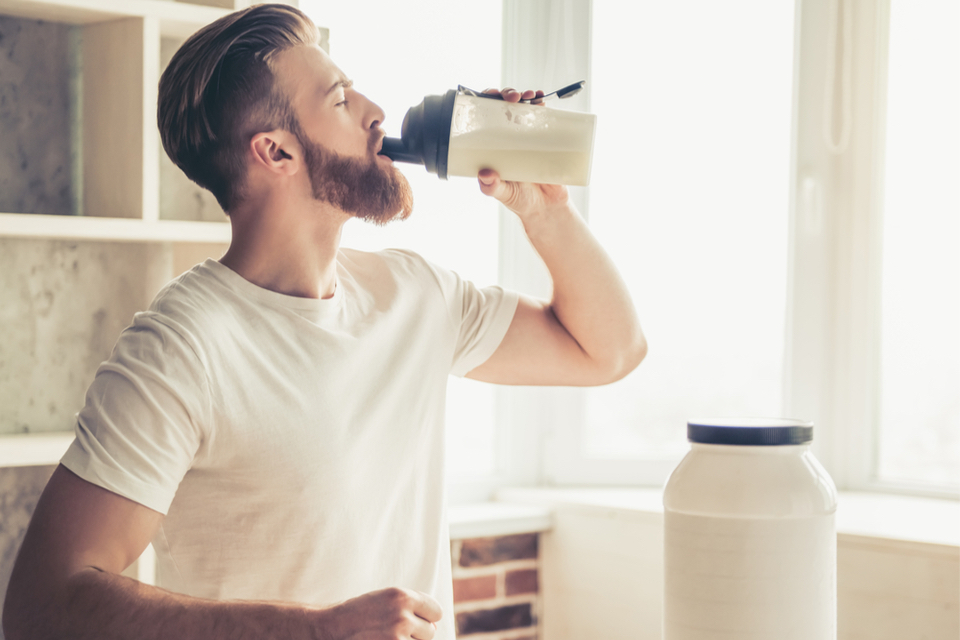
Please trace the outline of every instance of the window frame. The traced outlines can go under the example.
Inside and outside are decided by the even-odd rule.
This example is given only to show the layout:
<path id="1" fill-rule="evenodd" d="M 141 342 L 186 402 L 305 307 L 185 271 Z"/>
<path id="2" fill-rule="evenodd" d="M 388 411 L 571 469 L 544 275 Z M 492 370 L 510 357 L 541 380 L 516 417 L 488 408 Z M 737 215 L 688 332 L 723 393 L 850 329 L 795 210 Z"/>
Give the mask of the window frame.
<path id="1" fill-rule="evenodd" d="M 813 420 L 817 428 L 813 450 L 841 489 L 955 498 L 960 497 L 952 488 L 880 480 L 877 474 L 879 440 L 881 271 L 887 56 L 891 0 L 795 0 L 795 10 L 787 301 L 783 386 L 783 415 Z M 584 395 L 577 389 L 498 389 L 498 473 L 491 485 L 661 485 L 680 458 L 609 460 L 587 459 L 582 452 Z M 574 77 L 589 81 L 575 108 L 589 110 L 591 20 L 592 0 L 504 0 L 503 85 L 521 88 L 560 85 Z M 536 295 L 549 295 L 549 277 L 506 212 L 501 212 L 501 281 L 506 286 Z M 844 126 L 850 130 L 844 148 L 831 150 L 822 132 L 830 125 L 836 139 Z M 585 189 L 573 193 L 581 212 L 589 219 Z M 563 27 L 562 38 L 547 31 Z M 845 30 L 844 12 L 851 18 Z"/>
<path id="2" fill-rule="evenodd" d="M 812 448 L 841 489 L 948 498 L 960 497 L 956 489 L 945 486 L 883 480 L 878 475 L 880 437 L 882 269 L 888 51 L 891 1 L 857 2 L 830 0 L 798 0 L 798 24 L 791 192 L 790 299 L 784 393 L 786 413 L 809 416 L 815 421 L 819 438 Z M 849 101 L 849 141 L 841 153 L 830 152 L 822 134 L 829 125 L 824 107 L 831 64 L 826 58 L 832 29 L 848 6 L 851 11 Z M 844 29 L 840 28 L 832 70 L 836 80 L 833 104 L 834 137 L 844 125 L 842 41 Z"/>

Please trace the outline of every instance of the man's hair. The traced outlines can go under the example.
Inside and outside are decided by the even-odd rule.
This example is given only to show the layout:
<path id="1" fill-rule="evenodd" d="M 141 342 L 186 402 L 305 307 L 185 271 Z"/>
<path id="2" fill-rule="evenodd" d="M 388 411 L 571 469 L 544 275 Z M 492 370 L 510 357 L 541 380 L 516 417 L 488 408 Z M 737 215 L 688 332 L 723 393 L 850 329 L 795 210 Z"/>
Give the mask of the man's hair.
<path id="1" fill-rule="evenodd" d="M 157 117 L 162 143 L 167 154 L 191 180 L 212 192 L 226 213 L 243 200 L 246 171 L 245 149 L 254 134 L 280 128 L 299 133 L 299 124 L 288 98 L 276 87 L 271 61 L 276 54 L 294 46 L 319 43 L 319 32 L 313 21 L 296 8 L 279 4 L 263 4 L 230 14 L 206 26 L 187 39 L 173 57 L 160 79 Z"/>

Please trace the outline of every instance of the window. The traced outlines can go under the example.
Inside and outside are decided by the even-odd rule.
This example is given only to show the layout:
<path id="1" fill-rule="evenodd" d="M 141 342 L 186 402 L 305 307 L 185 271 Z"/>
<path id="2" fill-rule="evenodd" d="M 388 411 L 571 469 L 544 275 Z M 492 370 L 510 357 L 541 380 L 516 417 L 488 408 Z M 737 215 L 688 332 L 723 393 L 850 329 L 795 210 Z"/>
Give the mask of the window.
<path id="1" fill-rule="evenodd" d="M 794 143 L 794 210 L 791 222 L 791 276 L 788 319 L 786 404 L 796 413 L 814 418 L 821 432 L 814 448 L 840 488 L 890 491 L 957 497 L 956 452 L 935 451 L 956 442 L 957 350 L 955 321 L 944 331 L 930 315 L 956 313 L 956 265 L 933 269 L 928 252 L 957 250 L 957 155 L 956 82 L 933 80 L 946 88 L 926 87 L 922 76 L 937 69 L 956 79 L 956 52 L 941 51 L 958 38 L 955 3 L 938 1 L 858 3 L 847 0 L 801 0 Z M 933 281 L 942 289 L 918 303 L 915 293 Z M 939 238 L 911 250 L 920 229 Z M 938 158 L 923 149 L 927 135 L 935 135 Z M 929 105 L 927 99 L 944 99 L 949 104 Z M 921 86 L 922 96 L 905 95 Z M 925 278 L 915 280 L 918 267 Z"/>
<path id="2" fill-rule="evenodd" d="M 793 9 L 787 2 L 624 2 L 593 0 L 592 104 L 599 121 L 589 205 L 590 226 L 614 257 L 631 289 L 652 348 L 643 367 L 620 383 L 586 393 L 585 455 L 603 458 L 639 458 L 658 453 L 675 455 L 686 448 L 685 421 L 705 415 L 780 415 L 785 298 L 793 38 Z"/>
<path id="3" fill-rule="evenodd" d="M 300 4 L 330 31 L 333 58 L 387 111 L 386 129 L 395 136 L 406 108 L 459 83 L 480 88 L 496 84 L 502 67 L 503 85 L 550 90 L 586 78 L 588 91 L 555 107 L 592 111 L 599 116 L 591 187 L 572 194 L 631 286 L 652 349 L 639 370 L 612 386 L 591 390 L 500 388 L 453 380 L 450 390 L 450 462 L 456 478 L 481 477 L 507 483 L 660 484 L 685 449 L 686 419 L 711 415 L 782 415 L 814 420 L 814 449 L 840 487 L 956 495 L 958 480 L 958 331 L 958 102 L 957 3 L 946 0 L 855 2 L 850 0 L 618 2 L 611 0 L 504 0 L 477 5 L 436 0 L 411 6 L 383 0 L 354 7 L 349 4 L 304 0 Z M 343 244 L 363 248 L 406 245 L 480 283 L 500 282 L 538 296 L 548 293 L 543 272 L 510 216 L 479 196 L 471 179 L 453 179 L 445 185 L 416 166 L 405 168 L 419 198 L 414 220 L 384 229 L 348 224 Z"/>
<path id="4" fill-rule="evenodd" d="M 356 84 L 356 88 L 382 107 L 387 116 L 383 126 L 389 136 L 399 137 L 400 126 L 407 109 L 419 103 L 425 95 L 441 94 L 459 84 L 483 88 L 496 84 L 500 76 L 501 19 L 500 2 L 473 3 L 423 0 L 413 4 L 386 0 L 368 0 L 362 3 L 301 0 L 300 7 L 319 25 L 330 29 L 330 53 L 336 63 Z M 446 184 L 420 166 L 398 164 L 413 186 L 416 210 L 410 220 L 380 228 L 353 220 L 345 228 L 341 245 L 371 251 L 393 246 L 408 248 L 482 286 L 497 283 L 498 257 L 498 218 L 496 204 L 480 193 L 473 179 L 451 178 Z M 453 481 L 492 474 L 494 467 L 494 388 L 474 381 L 451 378 L 447 399 L 448 467 Z"/>
<path id="5" fill-rule="evenodd" d="M 960 7 L 955 0 L 893 1 L 890 11 L 882 245 L 881 381 L 880 385 L 878 477 L 886 481 L 960 486 L 960 262 L 960 39 L 957 32 Z"/>
<path id="6" fill-rule="evenodd" d="M 681 1 L 624 3 L 613 0 L 592 0 L 590 110 L 599 116 L 593 170 L 586 207 L 590 226 L 612 256 L 630 288 L 651 346 L 645 363 L 628 377 L 608 387 L 572 392 L 580 399 L 558 419 L 554 463 L 548 463 L 548 477 L 555 482 L 660 484 L 686 449 L 686 420 L 705 416 L 781 416 L 783 339 L 786 302 L 794 11 L 790 3 Z"/>
<path id="7" fill-rule="evenodd" d="M 599 115 L 592 184 L 584 201 L 591 226 L 618 263 L 634 293 L 651 346 L 647 361 L 624 381 L 602 389 L 550 391 L 535 399 L 545 451 L 539 481 L 572 484 L 660 484 L 684 449 L 684 422 L 700 414 L 783 415 L 815 421 L 815 450 L 840 487 L 957 496 L 960 471 L 958 444 L 958 325 L 958 102 L 957 3 L 946 0 L 863 2 L 820 0 L 774 3 L 753 0 L 614 3 L 610 0 L 542 1 L 526 41 L 537 39 L 536 24 L 550 24 L 569 40 L 585 23 L 589 68 L 589 110 Z M 577 65 L 543 47 L 561 76 Z M 544 69 L 543 60 L 515 46 L 525 58 L 510 65 Z"/>

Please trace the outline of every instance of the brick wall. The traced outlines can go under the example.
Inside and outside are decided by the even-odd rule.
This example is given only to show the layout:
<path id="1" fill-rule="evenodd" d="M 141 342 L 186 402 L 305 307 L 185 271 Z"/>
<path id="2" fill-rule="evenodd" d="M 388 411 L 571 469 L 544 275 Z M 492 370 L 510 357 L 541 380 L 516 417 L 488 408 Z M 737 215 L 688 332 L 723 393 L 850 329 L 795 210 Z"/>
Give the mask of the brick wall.
<path id="1" fill-rule="evenodd" d="M 537 623 L 540 611 L 539 584 L 539 536 L 535 533 L 497 537 L 456 540 L 452 542 L 454 609 L 459 640 L 535 640 L 539 637 Z"/>

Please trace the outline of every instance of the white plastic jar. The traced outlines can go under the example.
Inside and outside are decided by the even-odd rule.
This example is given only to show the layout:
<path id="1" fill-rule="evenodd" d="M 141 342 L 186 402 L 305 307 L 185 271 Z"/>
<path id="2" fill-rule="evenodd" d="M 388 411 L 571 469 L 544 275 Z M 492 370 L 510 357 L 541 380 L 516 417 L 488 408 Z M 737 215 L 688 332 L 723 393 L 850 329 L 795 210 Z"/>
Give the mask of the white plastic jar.
<path id="1" fill-rule="evenodd" d="M 831 478 L 810 451 L 812 423 L 784 419 L 696 420 L 688 423 L 688 437 L 692 448 L 670 475 L 664 491 L 664 640 L 836 640 L 836 489 Z"/>

